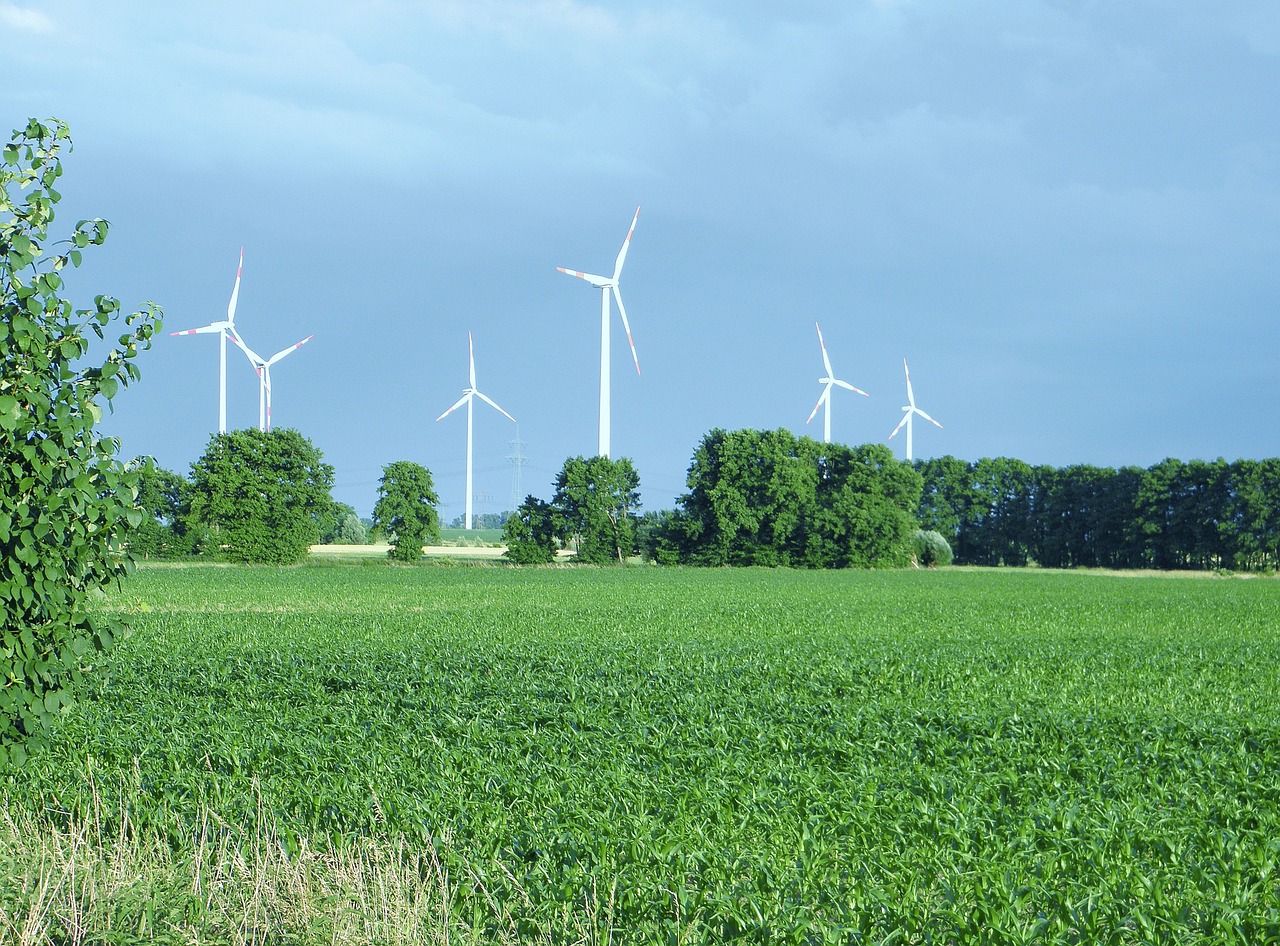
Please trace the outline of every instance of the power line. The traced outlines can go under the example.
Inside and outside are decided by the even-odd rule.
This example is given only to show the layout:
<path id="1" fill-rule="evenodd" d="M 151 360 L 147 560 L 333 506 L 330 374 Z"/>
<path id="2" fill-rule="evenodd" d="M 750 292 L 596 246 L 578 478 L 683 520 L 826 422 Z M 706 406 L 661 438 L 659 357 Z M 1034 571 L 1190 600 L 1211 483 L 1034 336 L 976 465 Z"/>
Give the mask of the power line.
<path id="1" fill-rule="evenodd" d="M 517 510 L 524 497 L 522 490 L 522 466 L 527 458 L 521 449 L 526 445 L 520 438 L 517 426 L 515 439 L 508 442 L 513 449 L 513 453 L 505 458 L 513 464 L 513 473 L 511 507 L 512 511 Z"/>

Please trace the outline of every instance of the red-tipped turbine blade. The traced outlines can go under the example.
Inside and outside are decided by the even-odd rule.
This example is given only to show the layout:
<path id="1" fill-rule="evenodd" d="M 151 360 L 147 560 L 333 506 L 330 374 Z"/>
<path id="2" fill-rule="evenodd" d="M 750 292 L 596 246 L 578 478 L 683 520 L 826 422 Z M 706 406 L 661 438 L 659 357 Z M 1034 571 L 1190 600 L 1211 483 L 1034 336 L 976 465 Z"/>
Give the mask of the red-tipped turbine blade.
<path id="1" fill-rule="evenodd" d="M 616 283 L 619 278 L 636 224 L 640 211 L 640 207 L 638 206 L 625 239 L 615 261 L 615 266 L 613 274 L 613 281 Z"/>
<path id="2" fill-rule="evenodd" d="M 625 309 L 617 286 L 615 285 L 612 289 L 619 311 L 638 375 L 641 373 L 638 361 L 638 356 L 633 342 L 632 335 Z"/>
<path id="3" fill-rule="evenodd" d="M 818 411 L 829 397 L 831 388 L 829 384 L 825 386 L 823 391 L 806 421 L 806 424 L 810 423 L 816 415 Z"/>
<path id="4" fill-rule="evenodd" d="M 815 322 L 819 339 L 822 356 L 826 373 L 829 378 L 834 375 L 819 325 Z"/>

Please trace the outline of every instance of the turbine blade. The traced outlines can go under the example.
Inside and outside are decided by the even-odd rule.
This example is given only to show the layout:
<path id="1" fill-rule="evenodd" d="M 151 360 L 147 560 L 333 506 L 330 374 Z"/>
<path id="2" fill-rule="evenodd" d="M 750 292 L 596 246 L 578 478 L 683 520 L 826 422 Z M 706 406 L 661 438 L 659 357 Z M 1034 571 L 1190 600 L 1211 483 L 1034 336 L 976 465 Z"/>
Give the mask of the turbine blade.
<path id="1" fill-rule="evenodd" d="M 932 423 L 936 426 L 942 429 L 942 425 L 928 414 L 922 410 L 915 408 L 914 412 Z"/>
<path id="2" fill-rule="evenodd" d="M 891 441 L 894 437 L 902 428 L 906 423 L 910 416 L 910 411 L 907 411 L 887 439 Z"/>
<path id="3" fill-rule="evenodd" d="M 810 423 L 824 403 L 828 400 L 831 388 L 829 384 L 825 386 L 823 391 L 806 421 L 806 424 Z"/>
<path id="4" fill-rule="evenodd" d="M 474 359 L 474 348 L 473 344 L 472 333 L 468 331 L 469 357 L 469 381 L 471 389 L 475 390 L 476 384 L 476 377 Z"/>
<path id="5" fill-rule="evenodd" d="M 276 353 L 264 363 L 268 365 L 275 363 L 302 346 L 312 339 L 315 335 L 310 335 L 291 346 Z"/>
<path id="6" fill-rule="evenodd" d="M 230 327 L 228 322 L 220 321 L 201 327 L 180 331 L 170 333 L 171 336 L 175 336 L 218 333 Z"/>
<path id="7" fill-rule="evenodd" d="M 619 278 L 636 224 L 640 210 L 638 205 L 633 220 L 615 261 L 615 266 L 613 274 L 613 282 L 616 284 Z"/>
<path id="8" fill-rule="evenodd" d="M 494 401 L 486 395 L 476 390 L 474 394 L 488 404 L 497 410 L 509 419 L 515 422 L 515 418 L 502 408 Z"/>
<path id="9" fill-rule="evenodd" d="M 462 397 L 443 413 L 436 418 L 437 422 L 450 414 L 454 411 L 468 402 L 473 393 L 469 390 Z"/>
<path id="10" fill-rule="evenodd" d="M 820 326 L 815 322 L 820 343 L 822 356 L 827 377 L 830 378 L 834 375 L 822 335 L 820 330 Z"/>
<path id="11" fill-rule="evenodd" d="M 638 376 L 641 373 L 638 361 L 638 356 L 634 345 L 627 315 L 617 286 L 615 284 L 612 289 L 631 351 Z"/>
<path id="12" fill-rule="evenodd" d="M 909 375 L 909 371 L 905 357 L 904 360 L 904 371 L 906 378 L 906 384 L 909 404 L 913 409 L 915 405 L 912 388 Z"/>
<path id="13" fill-rule="evenodd" d="M 869 396 L 866 392 L 842 380 L 836 379 L 832 379 L 833 383 L 849 390 L 864 396 Z"/>
<path id="14" fill-rule="evenodd" d="M 567 269 L 562 267 L 557 267 L 558 271 L 584 280 L 597 288 L 605 288 L 611 284 L 611 280 L 605 277 L 574 270 Z"/>
<path id="15" fill-rule="evenodd" d="M 235 281 L 227 312 L 227 322 L 233 324 L 237 303 L 243 265 L 243 246 L 240 251 L 240 257 Z"/>
<path id="16" fill-rule="evenodd" d="M 226 332 L 229 339 L 244 352 L 252 365 L 258 370 L 259 366 L 267 364 L 264 360 L 246 344 L 234 330 Z"/>

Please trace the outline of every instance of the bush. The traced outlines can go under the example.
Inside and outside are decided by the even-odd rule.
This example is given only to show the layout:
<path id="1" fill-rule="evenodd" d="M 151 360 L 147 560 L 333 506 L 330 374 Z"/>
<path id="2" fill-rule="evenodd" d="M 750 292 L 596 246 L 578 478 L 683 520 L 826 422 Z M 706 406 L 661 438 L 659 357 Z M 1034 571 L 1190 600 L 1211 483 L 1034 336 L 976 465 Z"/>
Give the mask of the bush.
<path id="1" fill-rule="evenodd" d="M 935 531 L 916 530 L 911 539 L 911 545 L 914 562 L 919 566 L 924 567 L 946 566 L 951 564 L 953 560 L 953 553 L 949 544 L 941 534 Z"/>

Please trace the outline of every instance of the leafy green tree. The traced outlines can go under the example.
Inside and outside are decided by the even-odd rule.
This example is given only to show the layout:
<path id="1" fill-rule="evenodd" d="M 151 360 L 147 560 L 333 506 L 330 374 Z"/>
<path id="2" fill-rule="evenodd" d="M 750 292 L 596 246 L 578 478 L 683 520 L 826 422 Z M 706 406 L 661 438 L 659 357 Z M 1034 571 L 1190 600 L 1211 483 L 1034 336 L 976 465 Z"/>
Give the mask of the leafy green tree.
<path id="1" fill-rule="evenodd" d="M 503 525 L 503 539 L 507 547 L 504 557 L 516 564 L 546 564 L 555 560 L 558 547 L 556 510 L 549 504 L 530 494 L 517 510 L 506 519 Z"/>
<path id="2" fill-rule="evenodd" d="M 680 497 L 676 531 L 683 533 L 681 545 L 682 558 L 696 565 L 786 565 L 805 542 L 800 527 L 804 512 L 814 501 L 818 470 L 800 455 L 797 437 L 788 430 L 761 431 L 749 429 L 728 432 L 718 428 L 709 432 L 695 450 L 686 481 L 690 492 Z"/>
<path id="3" fill-rule="evenodd" d="M 1236 525 L 1238 535 L 1235 554 L 1235 567 L 1254 571 L 1273 570 L 1280 566 L 1280 459 L 1272 458 L 1257 461 L 1247 460 L 1236 461 L 1232 466 L 1232 493 L 1229 516 Z"/>
<path id="4" fill-rule="evenodd" d="M 632 514 L 639 506 L 639 477 L 629 459 L 597 456 L 589 459 L 578 457 L 567 459 L 555 482 L 556 490 L 551 503 L 556 512 L 561 536 L 566 539 L 573 537 L 577 543 L 576 559 L 597 564 L 620 563 L 635 552 L 635 520 Z"/>
<path id="5" fill-rule="evenodd" d="M 331 544 L 340 542 L 339 533 L 348 516 L 354 516 L 358 519 L 355 508 L 347 503 L 334 502 L 331 508 L 319 516 L 320 544 Z"/>
<path id="6" fill-rule="evenodd" d="M 191 553 L 191 549 L 182 523 L 188 485 L 185 479 L 178 474 L 144 461 L 134 464 L 139 468 L 140 478 L 136 504 L 144 513 L 141 522 L 131 532 L 128 539 L 128 549 L 135 558 L 161 557 L 168 558 Z"/>
<path id="7" fill-rule="evenodd" d="M 1021 566 L 1028 564 L 1033 538 L 1031 517 L 1035 483 L 1034 470 L 1025 462 L 1009 458 L 983 458 L 972 467 L 971 480 L 974 497 L 969 527 L 963 530 L 962 546 L 967 564 Z"/>
<path id="8" fill-rule="evenodd" d="M 672 509 L 644 511 L 637 522 L 636 546 L 646 561 L 655 562 L 662 565 L 677 565 L 680 561 L 678 530 L 678 513 Z"/>
<path id="9" fill-rule="evenodd" d="M 697 448 L 686 480 L 691 490 L 679 500 L 680 509 L 662 541 L 677 546 L 682 560 L 703 565 L 791 565 L 813 567 L 862 567 L 907 564 L 909 537 L 917 526 L 913 513 L 921 501 L 921 477 L 908 465 L 899 462 L 883 444 L 852 448 L 839 444 L 822 444 L 781 429 L 772 431 L 711 431 Z"/>
<path id="10" fill-rule="evenodd" d="M 378 528 L 394 543 L 388 555 L 396 561 L 417 562 L 421 556 L 423 546 L 438 543 L 440 536 L 437 506 L 439 501 L 430 471 L 418 464 L 401 460 L 384 467 L 374 511 L 374 520 Z"/>
<path id="11" fill-rule="evenodd" d="M 319 519 L 332 510 L 333 467 L 323 461 L 321 452 L 296 430 L 282 428 L 269 431 L 249 429 L 214 435 L 201 458 L 192 465 L 188 520 L 190 527 L 207 529 L 215 553 L 232 561 L 265 564 L 294 564 L 303 560 L 320 536 Z"/>
<path id="12" fill-rule="evenodd" d="M 802 526 L 806 539 L 805 554 L 794 563 L 819 568 L 870 567 L 894 567 L 908 564 L 910 556 L 910 538 L 918 526 L 912 512 L 920 505 L 922 479 L 912 466 L 897 460 L 884 444 L 869 444 L 854 448 L 839 444 L 821 444 L 804 437 L 799 444 L 802 454 L 818 468 L 815 494 Z"/>
<path id="13" fill-rule="evenodd" d="M 922 497 L 916 514 L 922 530 L 939 532 L 957 552 L 958 557 L 963 558 L 959 550 L 963 531 L 972 522 L 971 517 L 976 498 L 972 481 L 972 467 L 967 463 L 952 456 L 913 460 L 914 467 L 923 478 Z"/>
<path id="14" fill-rule="evenodd" d="M 117 459 L 118 441 L 98 436 L 95 427 L 119 390 L 140 378 L 134 359 L 160 327 L 159 311 L 151 306 L 122 318 L 125 331 L 86 367 L 78 364 L 90 354 L 90 332 L 100 340 L 121 311 L 113 298 L 97 295 L 92 309 L 77 310 L 63 297 L 62 270 L 81 265 L 83 249 L 104 243 L 109 225 L 101 219 L 78 222 L 58 253 L 47 255 L 50 228 L 60 196 L 54 186 L 62 173 L 62 151 L 71 147 L 68 127 L 60 121 L 31 121 L 4 146 L 0 177 L 0 464 L 0 673 L 0 767 L 23 764 L 29 748 L 45 740 L 50 723 L 68 701 L 97 653 L 107 650 L 123 630 L 117 619 L 89 606 L 93 595 L 128 572 L 131 561 L 118 547 L 129 526 L 142 522 L 143 513 L 133 505 L 143 471 Z"/>
<path id="15" fill-rule="evenodd" d="M 359 545 L 366 544 L 368 539 L 367 529 L 356 513 L 352 512 L 345 515 L 335 533 L 334 542 L 338 544 L 353 545 Z"/>

